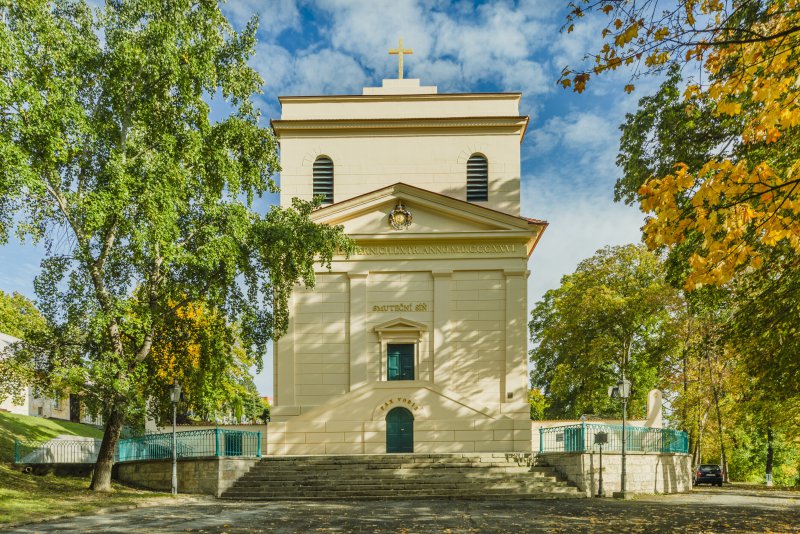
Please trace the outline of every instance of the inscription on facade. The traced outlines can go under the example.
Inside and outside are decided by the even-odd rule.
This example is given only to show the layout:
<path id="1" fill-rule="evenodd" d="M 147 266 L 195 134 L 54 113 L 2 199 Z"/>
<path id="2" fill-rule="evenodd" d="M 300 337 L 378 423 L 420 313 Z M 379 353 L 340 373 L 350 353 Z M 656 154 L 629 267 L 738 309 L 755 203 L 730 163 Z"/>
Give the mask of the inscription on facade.
<path id="1" fill-rule="evenodd" d="M 524 245 L 503 243 L 475 243 L 471 244 L 446 244 L 424 245 L 364 245 L 356 247 L 356 255 L 366 256 L 402 255 L 407 256 L 430 255 L 461 254 L 508 254 L 518 252 L 524 252 Z"/>
<path id="2" fill-rule="evenodd" d="M 429 311 L 429 307 L 427 303 L 400 303 L 396 304 L 385 304 L 373 305 L 372 310 L 374 312 L 410 312 L 414 311 L 419 312 L 424 312 Z"/>
<path id="3" fill-rule="evenodd" d="M 403 397 L 396 397 L 398 398 L 386 400 L 379 408 L 383 411 L 392 408 L 396 406 L 402 405 L 411 409 L 414 411 L 419 411 L 420 406 L 410 399 Z"/>

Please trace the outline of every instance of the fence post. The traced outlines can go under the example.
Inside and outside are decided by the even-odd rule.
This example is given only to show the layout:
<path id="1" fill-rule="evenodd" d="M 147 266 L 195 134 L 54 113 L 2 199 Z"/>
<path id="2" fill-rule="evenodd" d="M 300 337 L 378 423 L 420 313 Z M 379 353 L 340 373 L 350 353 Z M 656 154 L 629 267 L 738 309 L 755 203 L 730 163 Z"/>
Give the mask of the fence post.
<path id="1" fill-rule="evenodd" d="M 215 455 L 216 457 L 220 457 L 220 430 L 219 428 L 215 428 Z"/>
<path id="2" fill-rule="evenodd" d="M 262 455 L 262 434 L 259 430 L 257 437 L 257 456 L 259 459 Z"/>
<path id="3" fill-rule="evenodd" d="M 15 440 L 14 447 L 14 462 L 15 464 L 19 463 L 19 440 Z"/>
<path id="4" fill-rule="evenodd" d="M 586 450 L 586 442 L 587 438 L 586 431 L 586 425 L 585 421 L 581 421 L 581 452 L 585 452 Z"/>
<path id="5" fill-rule="evenodd" d="M 543 445 L 543 440 L 544 428 L 540 426 L 539 431 L 540 439 L 540 443 L 539 452 L 542 453 L 543 451 L 544 443 Z"/>

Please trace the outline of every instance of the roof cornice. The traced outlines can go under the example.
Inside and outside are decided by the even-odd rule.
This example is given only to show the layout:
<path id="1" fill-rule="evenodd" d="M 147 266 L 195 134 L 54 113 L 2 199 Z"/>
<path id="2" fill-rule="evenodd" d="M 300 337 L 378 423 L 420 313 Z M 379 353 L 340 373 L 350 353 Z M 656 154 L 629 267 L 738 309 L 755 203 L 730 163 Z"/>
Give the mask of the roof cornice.
<path id="1" fill-rule="evenodd" d="M 440 93 L 403 94 L 357 95 L 321 95 L 299 96 L 279 96 L 278 99 L 281 104 L 292 103 L 326 103 L 352 101 L 370 101 L 374 102 L 407 100 L 422 101 L 469 100 L 520 100 L 522 92 L 509 92 L 507 93 Z"/>
<path id="2" fill-rule="evenodd" d="M 518 132 L 522 143 L 529 121 L 529 116 L 474 116 L 472 117 L 410 118 L 331 119 L 270 120 L 270 124 L 279 139 L 282 134 L 298 134 L 312 132 L 334 132 L 338 130 L 359 131 L 413 130 L 428 129 L 447 129 L 470 128 L 483 129 L 496 128 L 507 129 L 514 133 Z"/>

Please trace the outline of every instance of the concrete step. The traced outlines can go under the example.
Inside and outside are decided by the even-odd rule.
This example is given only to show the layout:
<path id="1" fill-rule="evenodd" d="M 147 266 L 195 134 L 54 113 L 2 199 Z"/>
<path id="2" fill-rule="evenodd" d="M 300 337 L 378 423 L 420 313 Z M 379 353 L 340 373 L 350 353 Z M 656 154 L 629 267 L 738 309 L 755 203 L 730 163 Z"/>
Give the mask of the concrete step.
<path id="1" fill-rule="evenodd" d="M 442 493 L 450 495 L 454 493 L 480 495 L 496 492 L 509 493 L 540 493 L 569 494 L 576 493 L 577 489 L 572 487 L 551 485 L 532 485 L 528 486 L 506 485 L 489 486 L 474 488 L 465 488 L 456 484 L 433 484 L 422 487 L 418 486 L 392 487 L 380 486 L 368 486 L 364 487 L 352 486 L 337 486 L 315 487 L 304 486 L 288 489 L 272 491 L 252 488 L 226 492 L 225 498 L 235 499 L 242 497 L 274 497 L 311 496 L 330 493 L 340 493 L 344 495 L 356 494 L 363 495 L 404 495 L 409 493 L 434 496 Z"/>
<path id="2" fill-rule="evenodd" d="M 299 479 L 288 481 L 270 481 L 276 483 L 270 484 L 260 480 L 244 479 L 238 482 L 235 487 L 240 488 L 249 488 L 272 487 L 278 486 L 278 482 L 281 487 L 293 487 L 306 486 L 310 487 L 333 486 L 350 486 L 401 487 L 414 487 L 422 485 L 448 485 L 477 487 L 507 484 L 519 486 L 526 485 L 558 485 L 562 483 L 555 477 L 545 477 L 531 478 L 513 477 L 471 479 L 466 481 L 462 478 L 456 477 L 440 477 L 438 478 L 399 479 L 352 479 L 348 480 L 340 479 Z"/>
<path id="3" fill-rule="evenodd" d="M 389 454 L 381 456 L 371 455 L 327 456 L 270 456 L 262 458 L 261 463 L 269 464 L 316 465 L 320 466 L 329 465 L 386 465 L 409 464 L 445 464 L 466 465 L 491 463 L 492 464 L 514 466 L 528 466 L 537 464 L 528 457 L 523 458 L 495 456 L 461 456 L 447 457 L 439 455 Z"/>
<path id="4" fill-rule="evenodd" d="M 372 476 L 415 475 L 433 474 L 431 475 L 456 474 L 469 476 L 482 473 L 491 474 L 506 474 L 510 473 L 517 474 L 527 473 L 533 476 L 540 474 L 549 474 L 553 472 L 553 468 L 537 467 L 532 468 L 524 467 L 500 467 L 496 466 L 476 467 L 450 467 L 446 469 L 431 467 L 426 468 L 414 467 L 382 468 L 356 468 L 318 469 L 314 467 L 301 466 L 293 467 L 276 467 L 257 465 L 252 468 L 249 474 L 257 477 L 280 476 L 299 474 L 313 474 L 321 476 L 337 476 L 344 475 L 353 477 Z"/>
<path id="5" fill-rule="evenodd" d="M 474 472 L 442 471 L 428 472 L 416 470 L 412 471 L 400 471 L 382 472 L 378 471 L 367 474 L 342 473 L 338 476 L 333 476 L 328 472 L 314 472 L 292 473 L 288 472 L 276 473 L 248 473 L 247 480 L 257 481 L 261 483 L 290 481 L 297 480 L 323 480 L 327 479 L 340 480 L 415 480 L 452 478 L 458 480 L 474 480 L 507 478 L 544 479 L 557 477 L 556 471 L 538 472 L 482 472 L 478 469 Z"/>
<path id="6" fill-rule="evenodd" d="M 497 494 L 483 494 L 479 495 L 471 494 L 444 493 L 433 495 L 412 494 L 404 495 L 365 495 L 355 494 L 345 495 L 333 493 L 324 495 L 260 496 L 250 496 L 236 497 L 235 500 L 244 501 L 284 501 L 289 500 L 308 501 L 351 500 L 389 500 L 401 498 L 405 500 L 454 500 L 499 501 L 546 500 L 584 498 L 583 494 L 526 493 L 511 494 L 505 492 Z M 223 499 L 233 499 L 223 495 Z"/>
<path id="7" fill-rule="evenodd" d="M 414 490 L 372 490 L 368 491 L 348 490 L 309 491 L 287 492 L 263 492 L 235 495 L 226 493 L 222 498 L 241 500 L 274 500 L 297 499 L 380 499 L 399 498 L 410 499 L 423 498 L 427 499 L 437 498 L 480 499 L 490 498 L 515 499 L 544 499 L 567 498 L 580 498 L 585 496 L 574 488 L 561 488 L 557 490 L 549 488 L 545 490 L 519 491 L 506 489 L 486 490 L 477 492 L 454 489 L 454 490 L 439 489 L 429 492 L 422 492 Z"/>
<path id="8" fill-rule="evenodd" d="M 560 479 L 552 468 L 541 466 L 539 461 L 529 455 L 514 455 L 502 453 L 465 453 L 461 454 L 413 454 L 269 457 L 263 459 L 224 493 L 223 498 L 251 500 L 306 499 L 380 499 L 396 497 L 409 498 L 509 498 L 518 499 L 579 497 L 584 495 Z"/>

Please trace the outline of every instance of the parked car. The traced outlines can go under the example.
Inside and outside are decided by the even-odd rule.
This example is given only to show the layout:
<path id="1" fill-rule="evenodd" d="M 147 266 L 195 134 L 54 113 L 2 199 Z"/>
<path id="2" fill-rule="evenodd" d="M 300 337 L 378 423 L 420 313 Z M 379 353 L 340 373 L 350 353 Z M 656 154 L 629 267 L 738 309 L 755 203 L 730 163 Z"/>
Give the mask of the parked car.
<path id="1" fill-rule="evenodd" d="M 719 486 L 723 486 L 723 476 L 721 466 L 714 464 L 701 464 L 693 471 L 693 482 L 694 486 L 705 483 Z"/>

